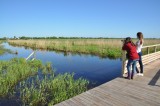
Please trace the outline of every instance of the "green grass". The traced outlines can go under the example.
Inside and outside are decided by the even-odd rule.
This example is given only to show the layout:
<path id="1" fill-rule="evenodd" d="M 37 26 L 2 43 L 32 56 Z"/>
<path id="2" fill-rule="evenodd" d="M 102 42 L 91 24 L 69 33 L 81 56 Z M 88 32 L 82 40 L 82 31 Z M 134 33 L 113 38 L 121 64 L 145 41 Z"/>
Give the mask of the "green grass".
<path id="1" fill-rule="evenodd" d="M 0 61 L 0 98 L 18 98 L 23 104 L 24 105 L 34 106 L 45 105 L 53 105 L 60 102 L 70 98 L 87 90 L 87 86 L 89 82 L 87 80 L 80 78 L 76 80 L 74 78 L 74 74 L 70 74 L 68 73 L 55 75 L 55 74 L 51 66 L 51 63 L 47 63 L 44 66 L 40 60 L 28 61 L 22 58 L 14 58 L 8 61 Z"/>

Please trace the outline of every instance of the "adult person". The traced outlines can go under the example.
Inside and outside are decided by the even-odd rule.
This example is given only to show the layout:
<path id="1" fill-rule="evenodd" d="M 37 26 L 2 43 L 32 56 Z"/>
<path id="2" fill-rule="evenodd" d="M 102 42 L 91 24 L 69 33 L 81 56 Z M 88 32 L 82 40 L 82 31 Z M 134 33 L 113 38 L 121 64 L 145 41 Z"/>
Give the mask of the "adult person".
<path id="1" fill-rule="evenodd" d="M 122 50 L 126 50 L 127 51 L 127 55 L 128 61 L 127 66 L 128 76 L 125 78 L 129 79 L 133 79 L 134 75 L 134 71 L 136 70 L 136 63 L 139 58 L 136 48 L 136 45 L 133 43 L 131 38 L 129 37 L 128 37 L 124 40 Z M 131 70 L 131 65 L 132 67 L 132 73 Z"/>
<path id="2" fill-rule="evenodd" d="M 138 41 L 136 43 L 137 52 L 139 56 L 139 62 L 138 60 L 140 67 L 140 72 L 136 66 L 136 71 L 138 74 L 136 75 L 143 76 L 143 69 L 142 56 L 142 51 L 141 51 L 143 44 L 144 40 L 143 42 L 143 33 L 142 32 L 138 32 L 137 35 Z"/>

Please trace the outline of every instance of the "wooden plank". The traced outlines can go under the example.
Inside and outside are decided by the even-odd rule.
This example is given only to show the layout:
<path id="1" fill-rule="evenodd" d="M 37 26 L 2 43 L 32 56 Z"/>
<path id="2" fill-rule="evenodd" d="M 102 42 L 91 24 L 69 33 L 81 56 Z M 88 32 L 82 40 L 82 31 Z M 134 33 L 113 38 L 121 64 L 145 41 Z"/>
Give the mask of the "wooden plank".
<path id="1" fill-rule="evenodd" d="M 74 106 L 86 106 L 78 101 L 80 100 L 77 100 L 74 98 L 69 99 L 77 105 Z"/>
<path id="2" fill-rule="evenodd" d="M 124 95 L 128 95 L 128 97 L 133 98 L 139 99 L 143 100 L 146 104 L 149 104 L 153 106 L 160 104 L 160 100 L 159 102 L 160 98 L 160 96 L 158 95 L 153 94 L 153 92 L 149 92 L 148 90 L 144 89 L 140 89 L 140 88 L 135 86 L 129 85 L 128 87 L 124 87 L 126 88 L 120 92 L 124 94 Z"/>
<path id="3" fill-rule="evenodd" d="M 82 95 L 75 97 L 80 100 L 83 104 L 90 106 L 93 106 L 91 105 L 96 106 L 97 106 L 94 101 L 93 101 L 93 97 L 90 96 L 90 98 L 92 98 L 92 99 L 89 99 L 88 97 L 88 100 L 85 96 Z"/>
<path id="4" fill-rule="evenodd" d="M 91 90 L 90 92 L 91 94 L 96 96 L 97 97 L 101 98 L 102 99 L 106 102 L 107 102 L 107 104 L 113 105 L 118 106 L 116 105 L 123 106 L 128 105 L 128 103 L 124 101 L 122 102 L 119 98 L 118 96 L 118 98 L 113 95 L 118 91 L 116 91 L 112 89 L 107 90 L 109 89 L 96 88 L 98 89 L 93 90 L 95 91 Z M 114 92 L 111 92 L 112 91 Z"/>
<path id="5" fill-rule="evenodd" d="M 68 100 L 63 103 L 67 103 L 67 106 L 69 105 L 70 106 L 74 106 L 78 104 L 72 101 L 71 100 L 71 99 Z"/>
<path id="6" fill-rule="evenodd" d="M 80 99 L 76 96 L 76 97 L 70 99 L 73 101 L 77 103 L 77 105 L 75 106 L 85 106 L 89 103 L 87 103 Z M 78 94 L 78 96 L 79 96 L 79 95 Z"/>
<path id="7" fill-rule="evenodd" d="M 114 92 L 116 91 L 112 91 L 112 89 L 109 90 L 103 89 L 103 92 L 106 93 L 110 94 L 110 97 L 115 99 L 111 100 L 111 102 L 116 103 L 116 106 L 120 106 L 119 105 L 121 106 L 128 105 L 126 106 L 131 105 L 135 105 L 135 106 L 139 104 L 143 105 L 145 104 L 142 104 L 140 100 L 138 99 L 140 98 L 136 98 L 130 97 L 129 99 L 130 93 L 129 92 L 125 94 L 120 91 L 123 91 L 123 89 L 119 91 Z"/>
<path id="8" fill-rule="evenodd" d="M 110 89 L 108 90 L 106 85 L 106 89 L 108 92 L 112 94 L 115 94 L 115 93 L 118 94 L 119 92 L 115 92 L 114 90 Z M 125 88 L 129 88 L 129 90 L 131 90 L 131 92 L 133 87 L 125 86 L 125 87 L 123 87 L 124 88 L 118 91 L 125 91 Z M 155 94 L 159 99 L 160 97 L 159 97 L 156 95 L 157 92 L 154 92 L 154 93 L 152 92 L 150 94 Z M 129 85 L 134 86 L 132 83 L 129 83 Z M 124 80 L 122 79 L 123 81 L 128 82 L 129 80 L 128 81 L 127 80 Z M 143 89 L 140 88 L 143 92 L 145 88 Z M 122 97 L 123 94 L 120 94 L 121 96 L 120 97 Z M 138 98 L 138 96 L 134 97 L 134 98 Z M 125 95 L 129 95 L 124 93 Z M 141 94 L 141 92 L 138 93 Z M 136 94 L 136 92 L 134 92 Z M 117 81 L 117 78 L 116 81 Z M 111 91 L 113 91 L 111 92 Z M 134 80 L 133 80 L 134 81 Z M 131 81 L 130 81 L 131 82 Z M 114 84 L 115 84 L 115 83 Z M 137 86 L 137 85 L 136 85 Z M 116 87 L 116 86 L 115 86 Z M 100 87 L 99 87 L 100 88 Z M 148 89 L 147 89 L 148 90 Z M 106 92 L 106 91 L 105 92 Z M 127 92 L 128 93 L 128 92 Z M 146 92 L 147 93 L 147 92 Z"/>
<path id="9" fill-rule="evenodd" d="M 56 105 L 58 106 L 68 106 L 67 102 L 62 102 L 58 104 Z"/>
<path id="10" fill-rule="evenodd" d="M 109 105 L 111 104 L 107 104 L 109 103 L 104 100 L 104 99 L 90 93 L 91 92 L 87 92 L 83 94 L 83 97 L 87 100 L 89 100 L 93 103 L 98 106 L 102 106 Z M 97 94 L 98 94 L 98 93 L 97 92 Z"/>

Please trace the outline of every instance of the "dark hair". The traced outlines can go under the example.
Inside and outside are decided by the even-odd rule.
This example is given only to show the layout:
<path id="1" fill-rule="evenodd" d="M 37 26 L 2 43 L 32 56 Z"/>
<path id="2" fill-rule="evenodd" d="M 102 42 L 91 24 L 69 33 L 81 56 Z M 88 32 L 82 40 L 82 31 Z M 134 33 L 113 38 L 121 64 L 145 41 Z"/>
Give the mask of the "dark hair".
<path id="1" fill-rule="evenodd" d="M 125 39 L 125 43 L 129 43 L 129 41 L 132 45 L 136 46 L 135 45 L 130 37 L 126 37 Z"/>
<path id="2" fill-rule="evenodd" d="M 126 37 L 125 40 L 126 43 L 131 41 L 131 38 L 130 37 Z"/>
<path id="3" fill-rule="evenodd" d="M 137 36 L 141 41 L 143 38 L 143 33 L 142 32 L 138 32 L 137 35 Z"/>

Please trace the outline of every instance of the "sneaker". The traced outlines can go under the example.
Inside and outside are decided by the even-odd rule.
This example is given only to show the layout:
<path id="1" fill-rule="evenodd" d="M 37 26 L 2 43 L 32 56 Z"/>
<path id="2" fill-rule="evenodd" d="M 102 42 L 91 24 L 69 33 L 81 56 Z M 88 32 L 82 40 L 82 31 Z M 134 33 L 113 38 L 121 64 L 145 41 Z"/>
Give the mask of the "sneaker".
<path id="1" fill-rule="evenodd" d="M 142 74 L 138 73 L 135 75 L 139 76 Z"/>
<path id="2" fill-rule="evenodd" d="M 132 78 L 128 77 L 124 77 L 125 79 L 129 79 L 130 80 Z"/>
<path id="3" fill-rule="evenodd" d="M 140 76 L 144 76 L 143 73 L 140 73 Z"/>

